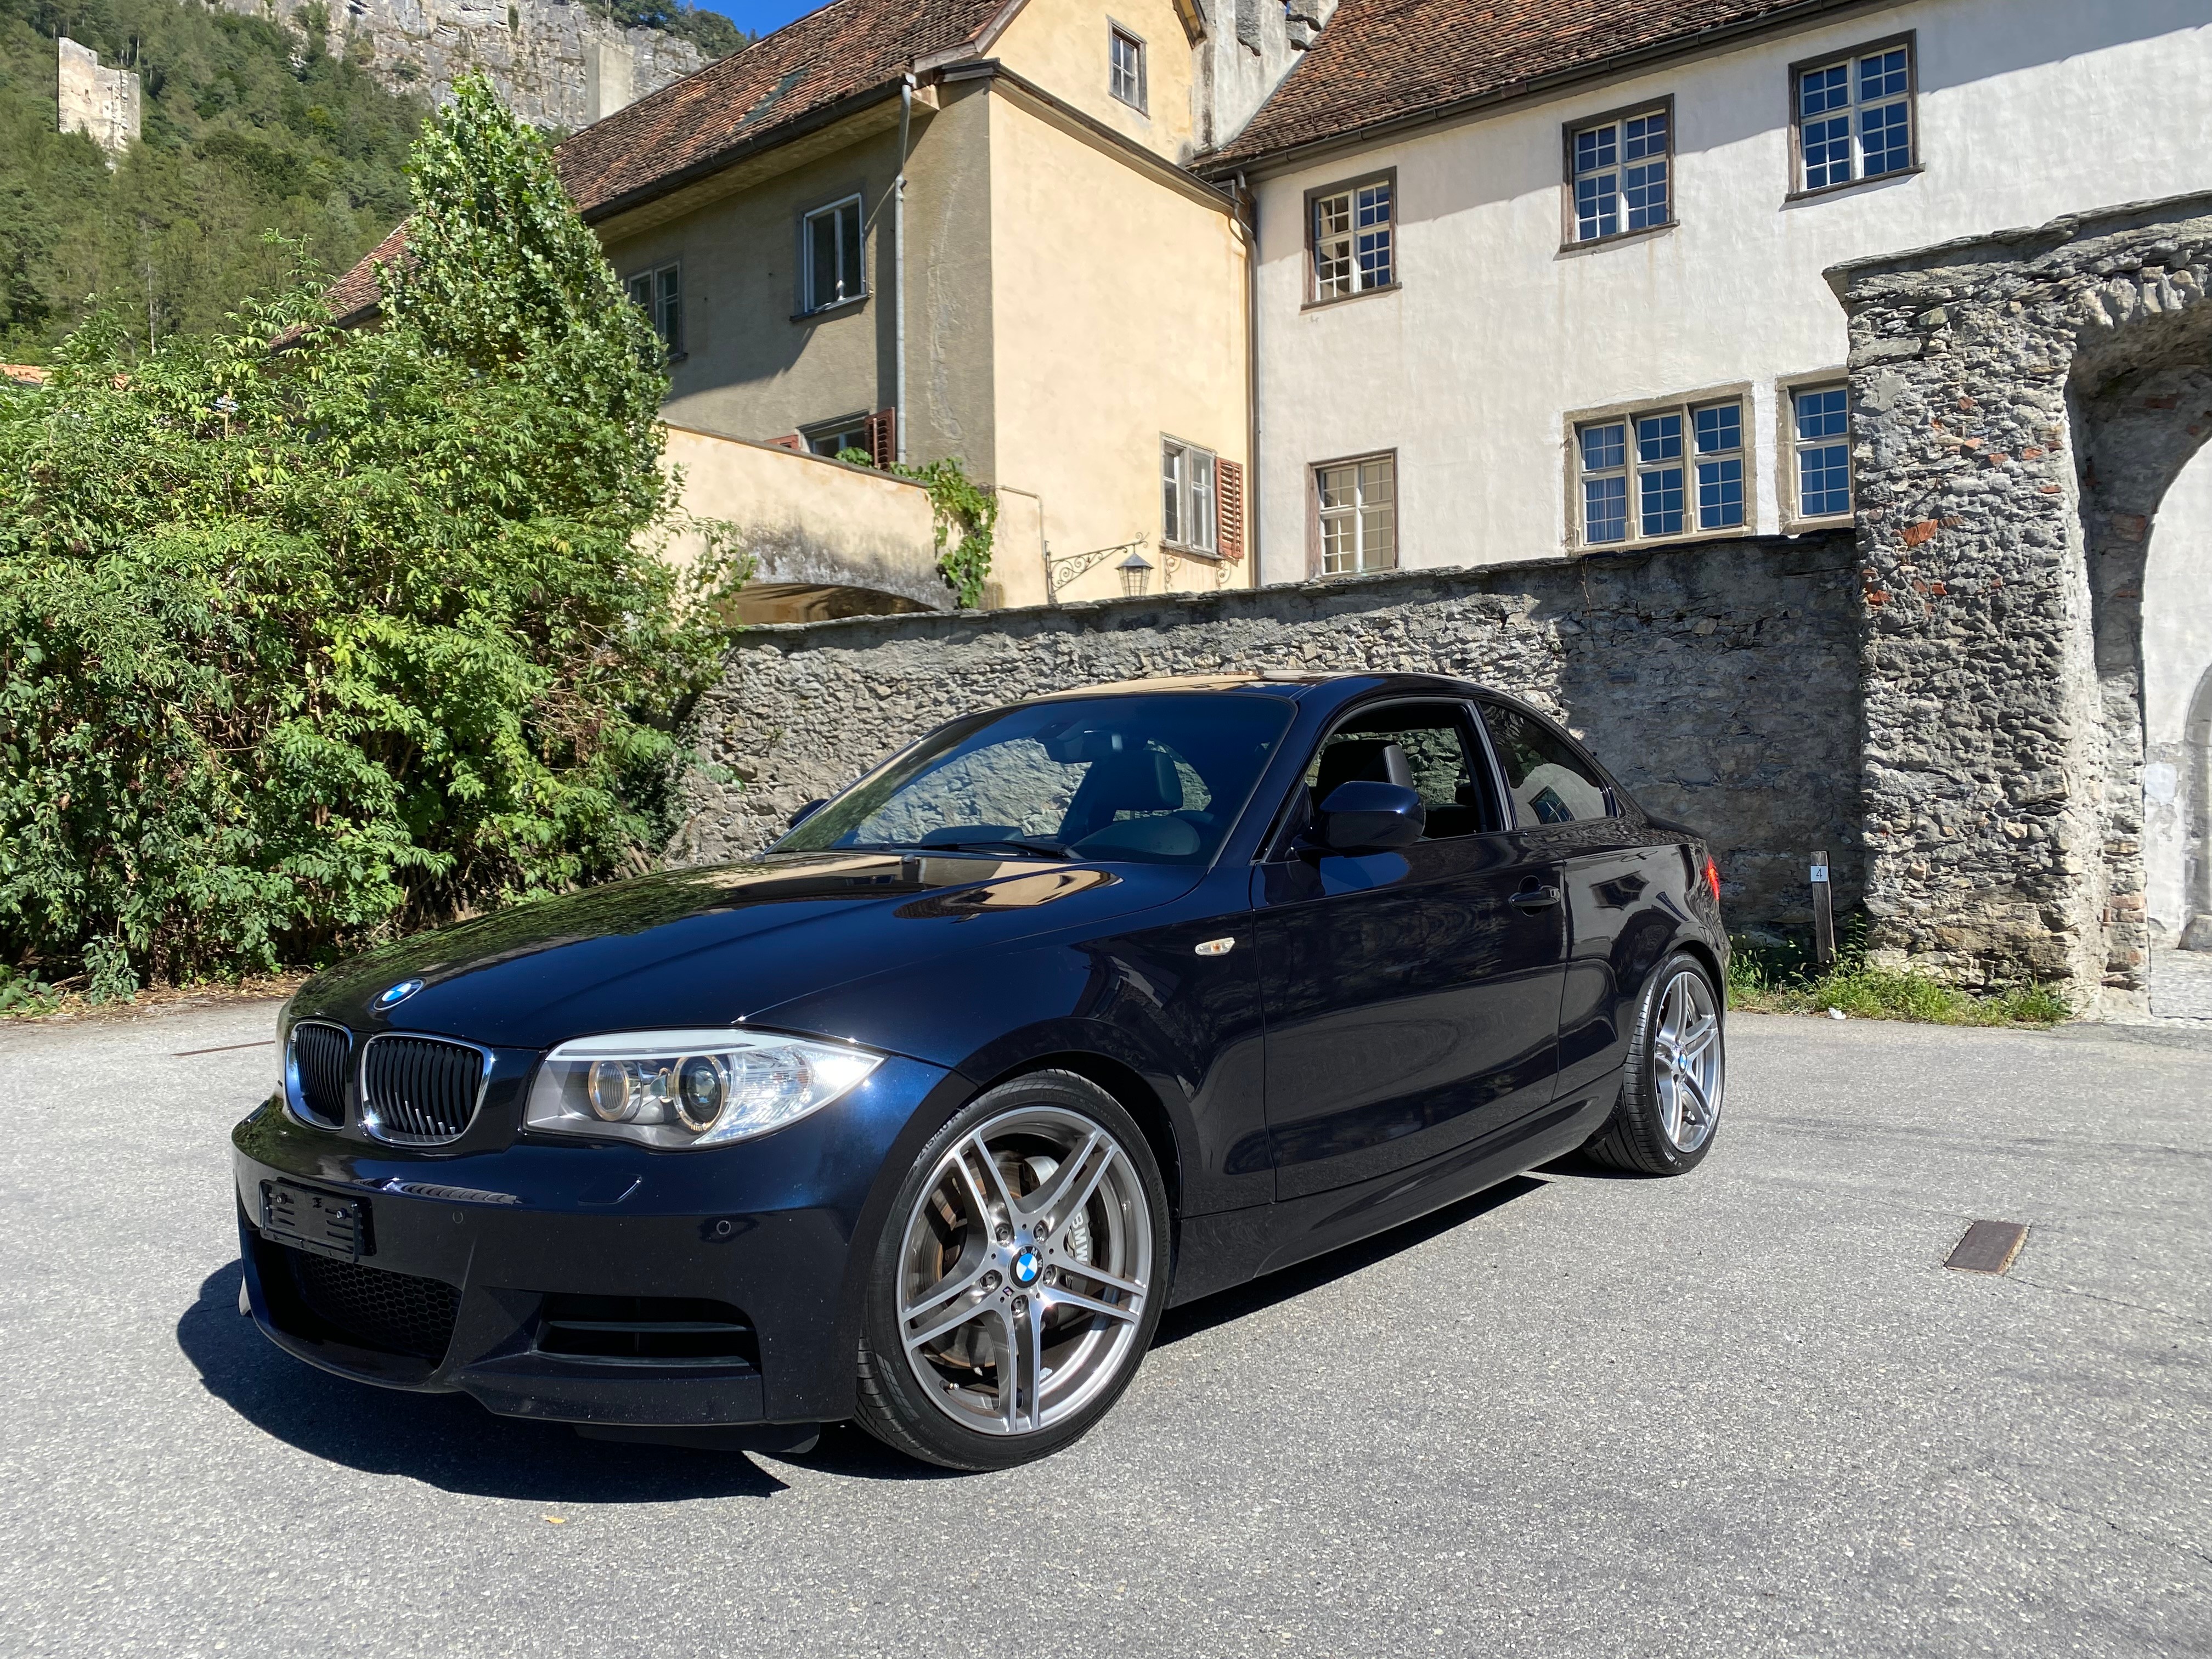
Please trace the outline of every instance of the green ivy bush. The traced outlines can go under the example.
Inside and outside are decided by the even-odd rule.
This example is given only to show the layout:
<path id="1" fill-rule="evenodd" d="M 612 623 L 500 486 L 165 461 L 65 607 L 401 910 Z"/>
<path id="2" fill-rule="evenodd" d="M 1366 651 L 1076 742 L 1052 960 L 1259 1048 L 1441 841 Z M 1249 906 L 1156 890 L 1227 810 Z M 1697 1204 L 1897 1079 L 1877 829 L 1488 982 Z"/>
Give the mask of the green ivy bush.
<path id="1" fill-rule="evenodd" d="M 644 866 L 658 843 L 680 714 L 717 669 L 726 637 L 712 602 L 735 573 L 713 558 L 681 579 L 653 550 L 672 512 L 655 416 L 666 385 L 659 347 L 557 184 L 544 143 L 474 79 L 415 148 L 409 257 L 386 271 L 383 323 L 359 334 L 334 330 L 313 280 L 236 313 L 225 330 L 132 356 L 122 321 L 104 309 L 66 342 L 47 391 L 0 401 L 0 956 L 26 976 L 125 996 L 150 975 L 173 980 L 312 963 L 403 928 Z"/>

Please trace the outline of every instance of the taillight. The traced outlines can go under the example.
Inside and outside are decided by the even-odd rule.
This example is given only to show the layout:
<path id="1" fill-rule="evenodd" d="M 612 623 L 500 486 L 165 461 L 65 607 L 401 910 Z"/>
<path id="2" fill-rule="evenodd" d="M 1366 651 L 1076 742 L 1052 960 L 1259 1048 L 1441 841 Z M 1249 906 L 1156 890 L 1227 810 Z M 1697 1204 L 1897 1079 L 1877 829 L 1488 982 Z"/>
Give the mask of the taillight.
<path id="1" fill-rule="evenodd" d="M 1721 894 L 1721 878 L 1715 861 L 1709 856 L 1705 864 L 1705 878 L 1716 904 L 1719 904 Z"/>

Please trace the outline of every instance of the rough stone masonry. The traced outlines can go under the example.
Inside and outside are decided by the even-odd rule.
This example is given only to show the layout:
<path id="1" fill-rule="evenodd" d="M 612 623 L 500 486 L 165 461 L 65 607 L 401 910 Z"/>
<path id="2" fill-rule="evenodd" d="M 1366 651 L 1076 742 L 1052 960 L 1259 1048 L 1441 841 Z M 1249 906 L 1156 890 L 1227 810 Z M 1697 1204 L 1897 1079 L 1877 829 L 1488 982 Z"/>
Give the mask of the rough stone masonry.
<path id="1" fill-rule="evenodd" d="M 2128 207 L 1839 268 L 1828 276 L 1850 314 L 1860 569 L 1869 622 L 1864 646 L 1866 892 L 1878 948 L 1966 981 L 2026 974 L 2069 982 L 2077 1006 L 2141 1004 L 2147 940 L 2142 857 L 2142 597 L 2147 540 L 2165 491 L 2212 428 L 2212 195 Z"/>
<path id="2" fill-rule="evenodd" d="M 836 789 L 945 719 L 1044 692 L 1123 679 L 1254 669 L 1410 670 L 1463 676 L 1529 699 L 1581 733 L 1648 809 L 1696 825 L 1714 845 L 1734 925 L 1802 924 L 1808 915 L 1808 854 L 1831 852 L 1840 904 L 1859 894 L 1859 579 L 1850 535 L 1838 532 L 1795 538 L 1735 538 L 1630 555 L 1386 574 L 1282 587 L 967 615 L 863 618 L 757 629 L 744 635 L 725 679 L 702 701 L 694 727 L 698 754 L 735 775 L 726 785 L 696 769 L 688 775 L 686 822 L 668 852 L 672 863 L 705 863 L 756 853 L 779 834 L 793 809 Z"/>

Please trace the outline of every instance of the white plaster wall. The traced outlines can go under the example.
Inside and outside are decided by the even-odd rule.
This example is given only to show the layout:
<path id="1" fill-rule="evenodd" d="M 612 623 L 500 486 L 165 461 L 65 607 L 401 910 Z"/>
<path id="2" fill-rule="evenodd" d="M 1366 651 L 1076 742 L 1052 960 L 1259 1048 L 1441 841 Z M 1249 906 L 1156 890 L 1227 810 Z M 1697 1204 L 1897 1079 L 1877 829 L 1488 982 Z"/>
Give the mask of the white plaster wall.
<path id="1" fill-rule="evenodd" d="M 2183 470 L 2160 507 L 2148 549 L 2142 601 L 2142 657 L 2146 755 L 2143 839 L 2147 908 L 2154 945 L 2212 948 L 2212 732 L 2205 728 L 2212 712 L 2212 446 L 2208 446 Z"/>
<path id="2" fill-rule="evenodd" d="M 1379 449 L 1398 452 L 1401 563 L 1431 567 L 1548 557 L 1567 546 L 1565 412 L 1743 382 L 1753 386 L 1749 435 L 1758 532 L 1779 530 L 1776 380 L 1842 364 L 1846 323 L 1820 272 L 1837 262 L 2212 185 L 2212 0 L 1927 0 L 1865 12 L 1333 160 L 1261 182 L 1260 499 L 1263 580 L 1302 580 L 1307 573 L 1305 471 L 1311 462 Z M 1920 173 L 1788 204 L 1790 183 L 1789 64 L 1909 29 L 1917 30 Z M 1668 94 L 1674 99 L 1676 228 L 1640 240 L 1563 252 L 1562 124 Z M 1399 290 L 1304 310 L 1304 191 L 1391 165 L 1399 178 Z"/>

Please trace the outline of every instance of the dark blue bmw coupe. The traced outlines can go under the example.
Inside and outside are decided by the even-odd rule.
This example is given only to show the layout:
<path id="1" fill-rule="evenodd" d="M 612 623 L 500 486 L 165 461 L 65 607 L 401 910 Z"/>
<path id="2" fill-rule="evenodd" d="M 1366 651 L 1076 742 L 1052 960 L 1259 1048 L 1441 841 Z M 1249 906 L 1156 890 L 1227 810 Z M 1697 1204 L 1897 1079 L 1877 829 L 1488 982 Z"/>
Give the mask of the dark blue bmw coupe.
<path id="1" fill-rule="evenodd" d="M 914 1456 L 962 1469 L 1006 1467 L 1063 1447 L 1096 1423 L 1132 1380 L 1163 1310 L 1376 1232 L 1576 1149 L 1632 1171 L 1681 1173 L 1710 1151 L 1723 1103 L 1724 939 L 1716 868 L 1694 834 L 1646 815 L 1578 743 L 1516 700 L 1436 676 L 1264 674 L 1099 686 L 952 720 L 796 819 L 766 855 L 534 902 L 374 951 L 311 981 L 282 1014 L 283 1087 L 234 1133 L 247 1303 L 264 1332 L 289 1352 L 342 1375 L 400 1389 L 467 1391 L 495 1413 L 572 1423 L 599 1436 L 800 1449 L 824 1422 L 852 1419 Z"/>

